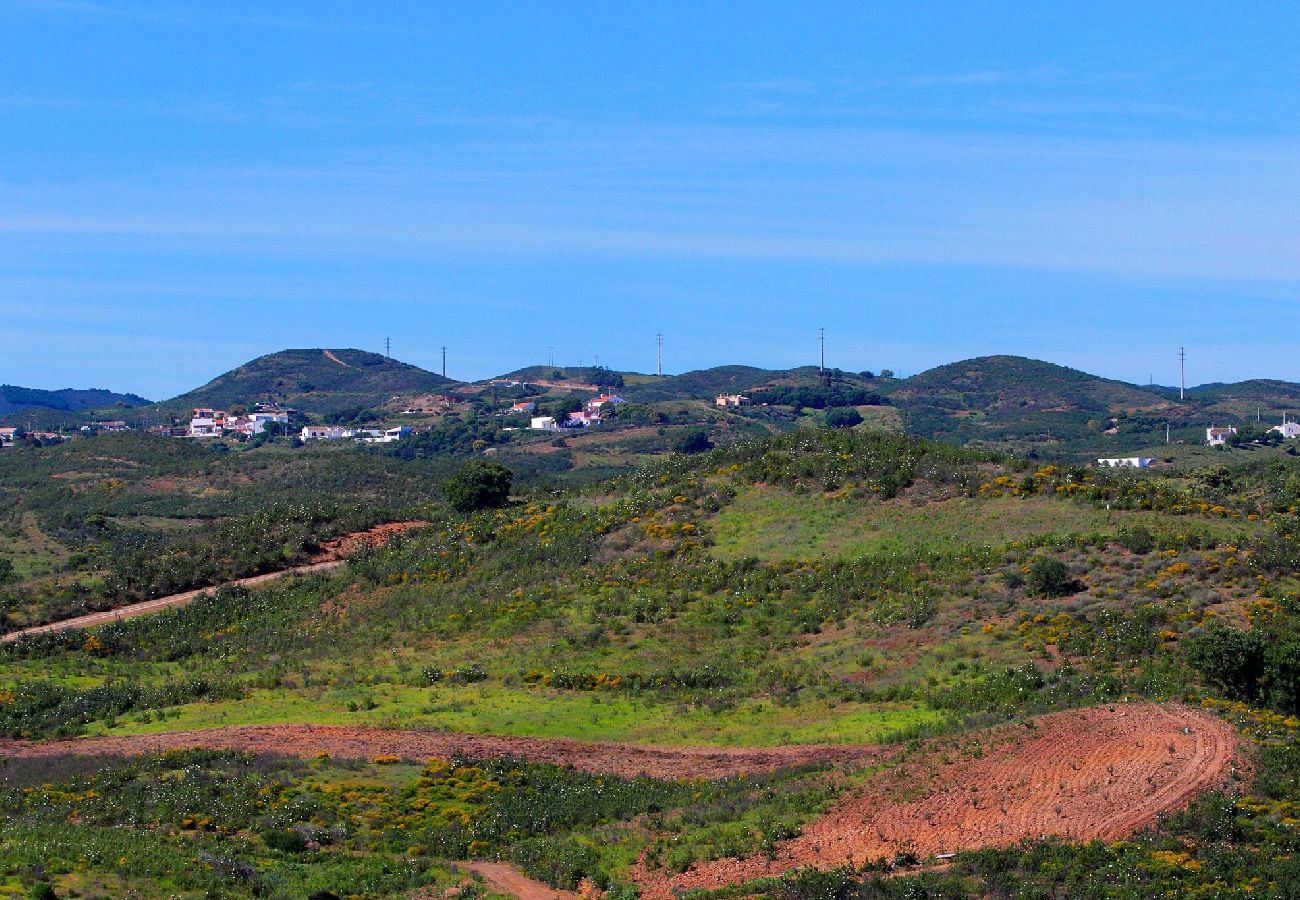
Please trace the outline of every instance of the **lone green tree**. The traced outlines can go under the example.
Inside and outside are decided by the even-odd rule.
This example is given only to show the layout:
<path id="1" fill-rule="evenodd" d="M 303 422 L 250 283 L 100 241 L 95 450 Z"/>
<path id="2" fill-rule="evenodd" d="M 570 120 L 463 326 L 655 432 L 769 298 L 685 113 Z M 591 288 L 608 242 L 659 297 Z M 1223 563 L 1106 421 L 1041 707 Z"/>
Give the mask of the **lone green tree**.
<path id="1" fill-rule="evenodd" d="M 1027 583 L 1031 592 L 1036 595 L 1044 597 L 1057 597 L 1066 596 L 1077 592 L 1080 586 L 1073 578 L 1069 569 L 1062 561 L 1051 557 L 1038 557 L 1031 563 L 1027 577 Z"/>
<path id="2" fill-rule="evenodd" d="M 711 448 L 712 444 L 704 430 L 696 428 L 679 432 L 669 440 L 670 449 L 677 453 L 694 454 L 703 452 Z"/>
<path id="3" fill-rule="evenodd" d="M 851 406 L 829 408 L 825 414 L 825 423 L 830 427 L 835 429 L 850 428 L 859 424 L 864 420 L 858 410 Z"/>
<path id="4" fill-rule="evenodd" d="M 510 469 L 496 462 L 476 459 L 468 462 L 453 476 L 442 484 L 442 492 L 453 508 L 464 513 L 504 506 L 508 499 L 514 476 Z"/>

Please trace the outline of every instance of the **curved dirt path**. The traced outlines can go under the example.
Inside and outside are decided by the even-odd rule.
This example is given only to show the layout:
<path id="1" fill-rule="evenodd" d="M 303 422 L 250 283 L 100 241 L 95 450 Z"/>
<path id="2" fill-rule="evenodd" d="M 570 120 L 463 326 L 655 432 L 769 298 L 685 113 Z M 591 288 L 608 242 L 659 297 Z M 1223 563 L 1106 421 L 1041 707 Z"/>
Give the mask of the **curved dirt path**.
<path id="1" fill-rule="evenodd" d="M 480 876 L 496 892 L 522 900 L 575 900 L 580 896 L 575 893 L 558 890 L 528 877 L 510 864 L 498 862 L 472 862 L 461 865 L 462 867 Z"/>
<path id="2" fill-rule="evenodd" d="M 87 628 L 145 615 L 189 603 L 199 596 L 232 585 L 253 587 L 290 575 L 304 575 L 332 570 L 342 565 L 346 558 L 362 549 L 382 545 L 398 533 L 426 525 L 422 520 L 385 524 L 330 540 L 322 544 L 312 563 L 239 579 L 219 585 L 197 589 L 137 603 L 13 631 L 0 636 L 0 643 L 15 641 L 24 636 L 73 629 Z"/>
<path id="3" fill-rule="evenodd" d="M 87 737 L 53 741 L 0 740 L 0 756 L 34 758 L 68 755 L 100 755 L 127 756 L 189 748 L 223 749 L 311 758 L 323 753 L 339 758 L 371 758 L 385 754 L 420 761 L 433 757 L 445 758 L 458 753 L 481 758 L 520 757 L 531 761 L 567 765 L 584 771 L 634 777 L 643 774 L 669 779 L 692 778 L 713 779 L 810 763 L 846 764 L 882 757 L 888 749 L 866 745 L 807 745 L 761 748 L 741 748 L 698 746 L 680 747 L 475 734 L 319 725 L 230 726 L 232 727 L 135 735 Z"/>
<path id="4" fill-rule="evenodd" d="M 773 857 L 720 860 L 696 866 L 678 876 L 638 863 L 633 874 L 647 900 L 668 899 L 681 889 L 711 889 L 773 875 L 802 866 L 830 867 L 862 863 L 907 852 L 921 858 L 973 848 L 1011 845 L 1023 839 L 1054 835 L 1070 840 L 1117 839 L 1153 821 L 1161 813 L 1179 807 L 1223 779 L 1235 760 L 1236 738 L 1231 726 L 1207 713 L 1181 705 L 1132 704 L 1056 713 L 1036 720 L 1034 729 L 1019 725 L 932 743 L 926 750 L 879 775 L 844 798 L 796 838 L 779 844 Z"/>

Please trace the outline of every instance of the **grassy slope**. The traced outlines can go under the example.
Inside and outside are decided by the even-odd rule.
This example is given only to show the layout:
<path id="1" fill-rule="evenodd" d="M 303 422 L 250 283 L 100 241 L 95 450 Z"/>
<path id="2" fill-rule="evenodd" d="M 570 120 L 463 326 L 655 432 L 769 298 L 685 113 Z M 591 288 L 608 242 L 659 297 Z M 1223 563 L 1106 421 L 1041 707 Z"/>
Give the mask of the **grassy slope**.
<path id="1" fill-rule="evenodd" d="M 964 493 L 998 471 L 959 461 L 945 481 L 919 480 L 899 498 L 879 500 L 869 478 L 848 477 L 831 493 L 794 485 L 755 487 L 753 475 L 689 468 L 632 505 L 617 493 L 584 508 L 521 508 L 490 517 L 496 540 L 460 549 L 457 530 L 416 543 L 378 571 L 269 589 L 264 596 L 297 610 L 281 626 L 308 637 L 286 644 L 257 637 L 268 625 L 236 625 L 252 655 L 200 655 L 181 665 L 67 659 L 11 664 L 10 676 L 27 679 L 55 670 L 68 680 L 122 673 L 147 681 L 197 672 L 248 679 L 253 690 L 241 701 L 180 705 L 163 721 L 118 719 L 117 730 L 281 721 L 384 723 L 555 736 L 727 743 L 775 743 L 797 739 L 860 741 L 938 717 L 924 699 L 927 689 L 962 681 L 964 673 L 1029 662 L 1035 654 L 1015 630 L 1021 614 L 1034 609 L 1056 614 L 1062 607 L 1005 587 L 999 573 L 1025 564 L 1041 545 L 1061 547 L 1076 570 L 1109 580 L 1068 607 L 1080 610 L 1139 595 L 1156 559 L 1131 571 L 1099 562 L 1086 544 L 1072 550 L 1072 535 L 1106 535 L 1138 522 L 1161 528 L 1160 513 L 1105 509 L 1048 493 L 1022 497 Z M 720 689 L 578 690 L 537 678 L 696 671 L 703 665 L 728 669 L 730 681 Z M 879 588 L 806 614 L 800 579 L 812 591 L 841 564 L 864 566 L 862 578 L 884 578 Z M 1185 515 L 1171 524 L 1214 545 L 1248 539 L 1258 526 L 1234 519 Z M 426 668 L 450 671 L 477 664 L 488 674 L 481 684 L 427 686 Z M 733 594 L 695 586 L 703 582 L 746 584 L 744 557 L 768 569 L 760 586 Z M 879 574 L 872 560 L 896 560 L 904 574 Z M 467 552 L 462 566 L 440 569 L 437 558 Z M 788 561 L 800 561 L 802 574 L 783 588 Z M 813 470 L 843 463 L 835 453 L 825 453 Z M 571 539 L 586 547 L 576 558 L 561 548 Z M 887 440 L 838 434 L 836 441 Z M 823 440 L 816 434 L 778 440 Z"/>
<path id="2" fill-rule="evenodd" d="M 763 486 L 739 492 L 734 502 L 711 523 L 715 555 L 724 558 L 754 557 L 774 560 L 857 556 L 882 553 L 905 554 L 920 552 L 954 553 L 1052 536 L 1063 538 L 1073 533 L 1113 534 L 1127 525 L 1158 526 L 1160 515 L 1138 511 L 1113 511 L 1042 497 L 903 499 L 885 501 L 834 494 L 799 494 Z M 1198 523 L 1209 534 L 1227 540 L 1252 530 L 1238 524 Z"/>

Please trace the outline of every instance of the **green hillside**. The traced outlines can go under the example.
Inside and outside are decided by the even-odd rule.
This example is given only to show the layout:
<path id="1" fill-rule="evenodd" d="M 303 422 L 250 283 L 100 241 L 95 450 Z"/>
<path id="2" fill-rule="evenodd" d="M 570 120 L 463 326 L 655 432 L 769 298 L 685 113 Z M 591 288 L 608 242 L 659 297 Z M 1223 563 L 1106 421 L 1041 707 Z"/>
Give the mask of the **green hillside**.
<path id="1" fill-rule="evenodd" d="M 443 389 L 455 382 L 421 368 L 374 353 L 352 349 L 290 349 L 262 356 L 219 376 L 203 386 L 148 408 L 149 413 L 183 414 L 195 406 L 227 407 L 264 402 L 280 403 L 308 414 L 320 415 L 358 407 L 368 408 L 381 406 L 395 396 Z"/>
<path id="2" fill-rule="evenodd" d="M 1046 362 L 1013 356 L 990 356 L 940 366 L 908 378 L 887 393 L 890 399 L 904 410 L 908 432 L 956 443 L 986 442 L 1055 443 L 1096 440 L 1120 417 L 1167 417 L 1176 412 L 1176 405 L 1156 392 Z"/>
<path id="3" fill-rule="evenodd" d="M 10 385 L 0 385 L 0 422 L 28 427 L 45 428 L 65 427 L 98 417 L 109 418 L 124 418 L 127 410 L 150 404 L 148 400 L 135 394 L 114 392 L 103 389 L 77 389 L 43 390 Z"/>

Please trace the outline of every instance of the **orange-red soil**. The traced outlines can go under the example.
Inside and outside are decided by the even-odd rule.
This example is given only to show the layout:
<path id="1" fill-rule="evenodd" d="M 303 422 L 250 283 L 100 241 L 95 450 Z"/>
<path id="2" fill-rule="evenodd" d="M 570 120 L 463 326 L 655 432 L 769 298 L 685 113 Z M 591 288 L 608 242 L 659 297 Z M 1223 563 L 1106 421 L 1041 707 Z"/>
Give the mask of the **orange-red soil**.
<path id="1" fill-rule="evenodd" d="M 965 737 L 947 750 L 941 742 L 889 769 L 845 797 L 825 815 L 808 825 L 801 836 L 778 845 L 775 856 L 709 862 L 676 876 L 638 863 L 634 876 L 647 900 L 672 897 L 674 889 L 713 888 L 760 878 L 803 866 L 834 867 L 910 853 L 920 858 L 966 849 L 1010 845 L 1022 839 L 1053 835 L 1072 840 L 1116 839 L 1151 822 L 1158 814 L 1182 806 L 1194 796 L 1224 779 L 1235 760 L 1236 742 L 1231 726 L 1206 713 L 1179 705 L 1132 704 L 1057 713 L 1036 720 L 1034 729 L 1020 724 Z"/>
<path id="2" fill-rule="evenodd" d="M 43 742 L 0 739 L 0 757 L 45 757 L 71 754 L 124 756 L 196 747 L 280 754 L 310 758 L 325 753 L 338 758 L 370 758 L 387 754 L 418 761 L 460 753 L 481 758 L 516 756 L 533 761 L 572 766 L 580 770 L 632 777 L 642 774 L 668 779 L 693 778 L 713 779 L 810 763 L 837 764 L 864 761 L 883 755 L 883 749 L 872 746 L 809 745 L 762 748 L 676 747 L 424 731 L 315 725 L 280 725 L 272 726 L 239 726 L 141 735 L 89 737 Z"/>

